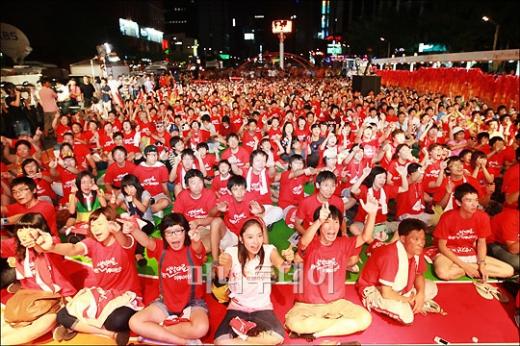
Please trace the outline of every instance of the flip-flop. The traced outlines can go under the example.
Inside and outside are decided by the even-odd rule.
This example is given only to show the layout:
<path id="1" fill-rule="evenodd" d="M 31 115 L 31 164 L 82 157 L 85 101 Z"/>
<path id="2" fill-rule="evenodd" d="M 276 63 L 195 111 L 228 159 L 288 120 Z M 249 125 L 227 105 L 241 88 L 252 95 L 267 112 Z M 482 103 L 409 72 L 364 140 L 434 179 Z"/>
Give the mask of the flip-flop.
<path id="1" fill-rule="evenodd" d="M 427 313 L 437 313 L 442 315 L 445 316 L 447 315 L 447 312 L 442 309 L 438 303 L 433 300 L 427 300 L 426 302 L 425 300 L 423 307 L 422 312 L 426 314 Z"/>
<path id="2" fill-rule="evenodd" d="M 482 297 L 488 300 L 493 300 L 494 298 L 493 294 L 490 291 L 489 286 L 485 283 L 477 281 L 473 281 L 473 283 L 475 286 L 477 293 Z"/>
<path id="3" fill-rule="evenodd" d="M 509 298 L 499 290 L 499 288 L 488 284 L 488 286 L 490 286 L 489 291 L 493 296 L 496 299 L 500 302 L 504 304 L 509 302 Z"/>

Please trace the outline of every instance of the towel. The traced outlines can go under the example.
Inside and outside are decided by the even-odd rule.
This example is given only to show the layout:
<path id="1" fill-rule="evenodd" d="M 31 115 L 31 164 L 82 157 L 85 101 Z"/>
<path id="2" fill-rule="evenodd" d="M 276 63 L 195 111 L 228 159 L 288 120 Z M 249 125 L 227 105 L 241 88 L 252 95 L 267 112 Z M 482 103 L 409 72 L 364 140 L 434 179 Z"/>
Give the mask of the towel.
<path id="1" fill-rule="evenodd" d="M 265 195 L 267 194 L 269 190 L 267 185 L 266 170 L 265 168 L 259 173 L 260 187 L 259 191 L 260 195 Z M 248 171 L 246 179 L 247 183 L 247 191 L 251 191 L 251 185 L 253 172 L 253 168 L 251 166 Z"/>
<path id="2" fill-rule="evenodd" d="M 388 208 L 386 196 L 385 192 L 383 188 L 381 188 L 380 191 L 379 205 L 381 206 L 382 214 L 385 215 L 388 213 Z M 369 188 L 367 194 L 369 196 L 374 197 L 374 192 L 373 188 Z"/>

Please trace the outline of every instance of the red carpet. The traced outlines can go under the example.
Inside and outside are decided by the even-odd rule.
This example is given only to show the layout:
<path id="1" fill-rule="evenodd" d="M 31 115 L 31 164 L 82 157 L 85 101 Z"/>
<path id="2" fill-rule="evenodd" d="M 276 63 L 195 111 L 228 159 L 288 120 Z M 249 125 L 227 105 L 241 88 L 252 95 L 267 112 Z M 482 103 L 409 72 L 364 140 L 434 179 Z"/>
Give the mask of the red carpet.
<path id="1" fill-rule="evenodd" d="M 479 296 L 471 283 L 441 283 L 439 283 L 439 293 L 436 300 L 448 314 L 447 317 L 432 313 L 426 316 L 416 315 L 416 319 L 412 326 L 403 326 L 377 313 L 372 313 L 373 319 L 372 325 L 364 332 L 349 336 L 325 339 L 344 342 L 351 341 L 358 341 L 363 344 L 432 344 L 435 336 L 439 336 L 452 343 L 473 343 L 472 338 L 476 337 L 480 343 L 518 343 L 520 339 L 518 334 L 518 330 L 513 320 L 514 306 L 512 297 L 510 303 L 504 305 L 495 300 L 489 301 Z M 277 316 L 283 321 L 285 313 L 294 305 L 293 285 L 273 285 L 272 298 Z M 226 307 L 218 303 L 211 295 L 207 295 L 206 300 L 209 306 L 211 327 L 208 335 L 202 342 L 211 343 L 215 332 L 226 311 Z M 86 276 L 88 267 L 69 261 L 65 261 L 66 272 L 70 273 L 75 285 L 81 285 Z M 158 280 L 151 278 L 142 277 L 145 304 L 157 297 L 158 287 Z M 357 304 L 361 304 L 353 285 L 347 285 L 347 299 Z M 285 344 L 318 344 L 324 340 L 319 340 L 309 343 L 302 339 L 290 339 L 286 337 Z M 3 289 L 0 300 L 4 303 L 10 295 Z M 50 341 L 44 337 L 38 341 Z"/>

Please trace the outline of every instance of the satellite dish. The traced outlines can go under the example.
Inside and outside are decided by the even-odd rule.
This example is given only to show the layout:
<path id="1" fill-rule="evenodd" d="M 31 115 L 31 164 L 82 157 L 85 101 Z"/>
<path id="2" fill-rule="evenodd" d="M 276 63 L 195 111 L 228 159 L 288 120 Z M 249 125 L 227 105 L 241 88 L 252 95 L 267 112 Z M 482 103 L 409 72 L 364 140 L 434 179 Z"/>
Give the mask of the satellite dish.
<path id="1" fill-rule="evenodd" d="M 29 40 L 23 32 L 14 26 L 9 24 L 4 23 L 0 23 L 1 31 L 1 52 L 6 55 L 10 57 L 14 62 L 18 64 L 22 62 L 25 57 L 31 53 L 32 49 L 30 46 Z"/>

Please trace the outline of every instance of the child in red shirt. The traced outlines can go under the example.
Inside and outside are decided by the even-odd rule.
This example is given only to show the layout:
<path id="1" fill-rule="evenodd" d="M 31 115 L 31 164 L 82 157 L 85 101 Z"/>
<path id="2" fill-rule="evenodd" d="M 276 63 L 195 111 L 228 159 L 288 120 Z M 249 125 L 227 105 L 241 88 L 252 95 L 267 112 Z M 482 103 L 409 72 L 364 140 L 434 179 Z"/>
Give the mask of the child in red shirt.
<path id="1" fill-rule="evenodd" d="M 156 259 L 159 265 L 159 298 L 131 318 L 129 324 L 132 331 L 141 336 L 152 340 L 156 343 L 181 344 L 193 343 L 191 339 L 198 339 L 203 337 L 209 329 L 208 309 L 204 299 L 204 288 L 201 269 L 205 259 L 205 252 L 200 239 L 200 234 L 196 229 L 192 229 L 182 214 L 174 213 L 165 217 L 160 224 L 161 239 L 149 237 L 143 232 L 137 228 L 132 228 L 132 234 L 140 244 L 147 248 L 149 257 Z M 177 321 L 174 327 L 167 327 L 170 321 Z"/>
<path id="2" fill-rule="evenodd" d="M 244 177 L 237 175 L 233 175 L 228 181 L 227 185 L 230 195 L 224 195 L 219 198 L 215 207 L 211 210 L 209 215 L 215 217 L 211 223 L 210 230 L 211 251 L 213 259 L 217 259 L 221 251 L 225 250 L 227 247 L 236 245 L 238 242 L 238 235 L 242 226 L 247 218 L 255 216 L 261 217 L 265 211 L 262 205 L 255 200 L 255 194 L 251 192 L 247 191 L 247 183 Z"/>

